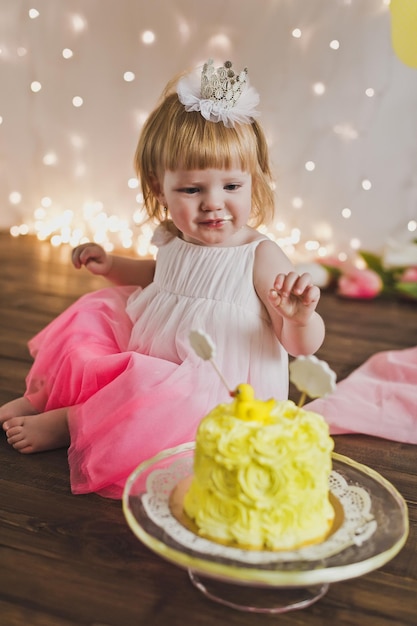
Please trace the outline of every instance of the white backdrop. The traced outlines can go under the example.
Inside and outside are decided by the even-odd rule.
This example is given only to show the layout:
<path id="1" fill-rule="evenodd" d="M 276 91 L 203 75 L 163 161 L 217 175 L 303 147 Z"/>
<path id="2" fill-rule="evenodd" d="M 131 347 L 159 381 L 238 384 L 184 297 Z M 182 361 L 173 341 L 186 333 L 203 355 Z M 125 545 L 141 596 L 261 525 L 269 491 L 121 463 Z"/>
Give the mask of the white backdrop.
<path id="1" fill-rule="evenodd" d="M 383 0 L 148 0 L 0 0 L 0 228 L 21 232 L 38 232 L 39 236 L 76 243 L 83 235 L 146 251 L 150 233 L 136 226 L 140 216 L 140 190 L 134 186 L 133 155 L 141 125 L 168 80 L 178 72 L 213 57 L 218 64 L 230 58 L 237 70 L 247 65 L 251 82 L 261 94 L 261 119 L 269 139 L 276 184 L 276 221 L 269 226 L 269 233 L 283 242 L 290 253 L 303 259 L 306 248 L 340 254 L 358 247 L 378 251 L 391 239 L 405 240 L 416 236 L 417 202 L 417 71 L 403 64 L 395 55 L 391 47 L 389 7 Z"/>

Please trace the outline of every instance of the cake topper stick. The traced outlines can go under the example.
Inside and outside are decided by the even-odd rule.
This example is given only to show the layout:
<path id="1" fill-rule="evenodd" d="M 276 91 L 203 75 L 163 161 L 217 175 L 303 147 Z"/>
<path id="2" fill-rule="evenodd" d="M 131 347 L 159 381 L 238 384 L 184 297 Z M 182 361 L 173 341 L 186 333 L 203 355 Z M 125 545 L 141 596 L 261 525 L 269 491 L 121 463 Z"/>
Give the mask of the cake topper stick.
<path id="1" fill-rule="evenodd" d="M 215 352 L 215 345 L 210 336 L 201 330 L 192 330 L 189 336 L 190 342 L 192 347 L 198 356 L 204 360 L 209 360 L 228 391 L 230 395 L 234 395 L 219 368 L 214 360 Z"/>

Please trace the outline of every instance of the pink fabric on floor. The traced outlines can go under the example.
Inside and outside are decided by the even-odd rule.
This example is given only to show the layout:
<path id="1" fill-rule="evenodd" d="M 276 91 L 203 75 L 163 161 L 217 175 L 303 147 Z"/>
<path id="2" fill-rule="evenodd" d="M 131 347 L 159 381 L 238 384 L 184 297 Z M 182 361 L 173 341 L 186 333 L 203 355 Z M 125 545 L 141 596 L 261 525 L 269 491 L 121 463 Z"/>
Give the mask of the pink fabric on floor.
<path id="1" fill-rule="evenodd" d="M 349 376 L 337 384 L 335 392 L 326 397 L 312 401 L 305 407 L 324 416 L 330 427 L 331 434 L 361 433 L 401 442 L 417 444 L 417 346 L 409 349 L 382 352 L 375 354 Z"/>

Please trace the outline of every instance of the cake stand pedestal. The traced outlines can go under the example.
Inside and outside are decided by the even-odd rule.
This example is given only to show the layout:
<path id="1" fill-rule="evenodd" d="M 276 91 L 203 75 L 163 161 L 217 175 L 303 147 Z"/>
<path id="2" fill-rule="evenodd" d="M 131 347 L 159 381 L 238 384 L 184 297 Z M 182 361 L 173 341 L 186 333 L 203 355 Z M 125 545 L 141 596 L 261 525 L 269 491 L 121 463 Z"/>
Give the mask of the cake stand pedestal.
<path id="1" fill-rule="evenodd" d="M 330 584 L 360 576 L 383 566 L 401 550 L 408 536 L 408 517 L 406 503 L 393 485 L 372 469 L 343 456 L 334 453 L 332 457 L 333 468 L 329 483 L 331 497 L 335 506 L 336 518 L 328 537 L 321 543 L 296 550 L 279 552 L 246 550 L 233 546 L 225 546 L 200 537 L 188 520 L 181 519 L 182 503 L 181 486 L 192 476 L 195 445 L 191 442 L 162 452 L 139 466 L 128 479 L 123 493 L 123 510 L 128 524 L 137 538 L 156 554 L 186 570 L 193 585 L 209 599 L 241 611 L 261 613 L 282 613 L 307 607 L 324 596 Z"/>
<path id="2" fill-rule="evenodd" d="M 188 570 L 189 577 L 193 585 L 204 595 L 211 600 L 237 610 L 254 613 L 277 614 L 308 607 L 323 597 L 328 590 L 329 584 L 325 583 L 303 587 L 286 588 L 246 586 L 239 585 L 202 576 L 193 572 L 192 570 Z"/>

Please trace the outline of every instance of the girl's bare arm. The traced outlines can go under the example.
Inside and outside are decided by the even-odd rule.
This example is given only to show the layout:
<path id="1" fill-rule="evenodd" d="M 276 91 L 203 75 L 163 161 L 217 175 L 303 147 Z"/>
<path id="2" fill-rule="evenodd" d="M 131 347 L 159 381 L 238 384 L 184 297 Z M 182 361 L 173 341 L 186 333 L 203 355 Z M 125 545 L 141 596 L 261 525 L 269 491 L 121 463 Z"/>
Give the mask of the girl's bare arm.
<path id="1" fill-rule="evenodd" d="M 101 246 L 93 243 L 87 243 L 79 246 L 74 249 L 72 253 L 72 261 L 76 269 L 80 269 L 83 265 L 93 274 L 103 276 L 115 285 L 136 285 L 145 287 L 152 282 L 155 270 L 155 260 L 151 259 L 136 259 L 108 254 Z"/>
<path id="2" fill-rule="evenodd" d="M 258 295 L 268 311 L 275 334 L 289 354 L 294 356 L 312 354 L 318 350 L 324 339 L 324 324 L 322 318 L 315 310 L 320 297 L 320 289 L 313 284 L 310 274 L 297 274 L 288 258 L 274 242 L 266 240 L 258 245 L 255 256 L 254 275 L 254 284 Z"/>

